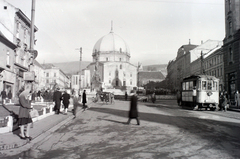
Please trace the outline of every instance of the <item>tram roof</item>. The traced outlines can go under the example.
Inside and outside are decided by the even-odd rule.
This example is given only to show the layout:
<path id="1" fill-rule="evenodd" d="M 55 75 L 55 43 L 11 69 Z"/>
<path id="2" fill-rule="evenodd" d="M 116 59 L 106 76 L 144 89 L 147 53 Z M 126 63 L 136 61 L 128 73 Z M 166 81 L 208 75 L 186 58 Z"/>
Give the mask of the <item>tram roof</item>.
<path id="1" fill-rule="evenodd" d="M 217 80 L 219 79 L 214 76 L 206 75 L 193 75 L 188 77 L 187 77 L 182 80 L 186 80 L 197 79 L 200 78 L 210 80 Z"/>

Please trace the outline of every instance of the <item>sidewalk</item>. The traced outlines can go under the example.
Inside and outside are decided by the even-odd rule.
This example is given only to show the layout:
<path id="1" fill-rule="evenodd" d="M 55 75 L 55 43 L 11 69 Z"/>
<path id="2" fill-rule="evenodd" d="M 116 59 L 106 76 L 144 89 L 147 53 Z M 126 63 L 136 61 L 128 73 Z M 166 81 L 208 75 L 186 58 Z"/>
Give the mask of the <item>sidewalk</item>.
<path id="1" fill-rule="evenodd" d="M 67 115 L 65 115 L 61 113 L 58 115 L 54 114 L 37 121 L 33 123 L 33 127 L 31 128 L 30 129 L 30 135 L 32 138 L 31 144 L 33 142 L 35 143 L 40 141 L 50 133 L 54 131 L 66 123 L 73 119 L 72 108 L 71 106 L 70 108 Z M 27 142 L 29 141 L 20 139 L 19 135 L 20 131 L 18 128 L 17 130 L 8 133 L 0 134 L 0 151 L 3 150 L 13 149 L 21 147 L 29 143 Z M 78 109 L 78 115 L 82 112 L 80 106 Z M 91 105 L 91 103 L 88 104 Z"/>

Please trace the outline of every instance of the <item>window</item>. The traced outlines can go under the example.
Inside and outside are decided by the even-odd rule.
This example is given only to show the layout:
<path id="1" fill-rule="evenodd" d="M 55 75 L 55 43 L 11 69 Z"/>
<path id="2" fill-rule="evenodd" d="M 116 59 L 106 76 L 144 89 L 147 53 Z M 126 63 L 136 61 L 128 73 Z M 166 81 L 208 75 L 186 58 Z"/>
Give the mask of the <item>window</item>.
<path id="1" fill-rule="evenodd" d="M 46 73 L 46 77 L 49 77 L 49 73 Z"/>
<path id="2" fill-rule="evenodd" d="M 123 59 L 119 58 L 119 62 L 120 61 Z"/>
<path id="3" fill-rule="evenodd" d="M 111 84 L 111 80 L 109 78 L 109 84 Z"/>
<path id="4" fill-rule="evenodd" d="M 229 63 L 232 62 L 233 62 L 233 52 L 231 46 L 229 49 Z"/>
<path id="5" fill-rule="evenodd" d="M 186 90 L 186 83 L 184 81 L 182 84 L 182 89 L 185 90 Z"/>
<path id="6" fill-rule="evenodd" d="M 130 77 L 132 77 L 132 73 L 131 72 Z"/>
<path id="7" fill-rule="evenodd" d="M 47 78 L 46 83 L 49 83 L 49 80 Z"/>
<path id="8" fill-rule="evenodd" d="M 123 86 L 126 86 L 126 81 L 123 81 Z"/>
<path id="9" fill-rule="evenodd" d="M 109 76 L 111 76 L 111 72 L 109 72 Z"/>
<path id="10" fill-rule="evenodd" d="M 210 90 L 212 90 L 212 81 L 208 81 L 207 89 Z"/>
<path id="11" fill-rule="evenodd" d="M 130 80 L 130 85 L 132 85 L 132 80 Z"/>
<path id="12" fill-rule="evenodd" d="M 229 25 L 229 35 L 233 34 L 232 33 L 232 22 L 230 20 Z"/>
<path id="13" fill-rule="evenodd" d="M 27 29 L 24 29 L 24 43 L 27 44 L 27 31 L 28 33 Z"/>
<path id="14" fill-rule="evenodd" d="M 106 58 L 106 62 L 107 61 L 110 59 Z"/>
<path id="15" fill-rule="evenodd" d="M 229 11 L 231 11 L 231 0 L 228 0 Z"/>
<path id="16" fill-rule="evenodd" d="M 7 53 L 7 64 L 6 62 L 7 67 L 10 67 L 10 54 L 8 50 Z"/>
<path id="17" fill-rule="evenodd" d="M 54 77 L 56 77 L 56 73 L 54 73 Z"/>
<path id="18" fill-rule="evenodd" d="M 16 31 L 16 38 L 19 38 L 19 32 L 20 24 L 21 23 L 17 22 Z"/>
<path id="19" fill-rule="evenodd" d="M 193 88 L 193 81 L 190 81 L 189 84 L 189 90 L 192 90 Z"/>
<path id="20" fill-rule="evenodd" d="M 122 69 L 122 65 L 120 65 L 120 69 Z"/>
<path id="21" fill-rule="evenodd" d="M 206 82 L 207 81 L 202 81 L 202 90 L 206 90 L 206 84 L 207 86 Z"/>

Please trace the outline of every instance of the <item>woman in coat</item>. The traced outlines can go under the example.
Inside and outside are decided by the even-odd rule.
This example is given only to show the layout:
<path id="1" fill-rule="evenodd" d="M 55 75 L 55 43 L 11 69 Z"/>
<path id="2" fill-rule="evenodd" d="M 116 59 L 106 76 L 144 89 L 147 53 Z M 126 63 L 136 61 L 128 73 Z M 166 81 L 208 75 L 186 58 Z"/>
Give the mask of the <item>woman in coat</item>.
<path id="1" fill-rule="evenodd" d="M 27 89 L 23 91 L 19 96 L 20 109 L 19 110 L 19 120 L 20 134 L 21 132 L 20 137 L 22 139 L 27 139 L 31 140 L 32 139 L 29 135 L 30 127 L 31 122 L 32 124 L 32 119 L 29 112 L 31 111 L 32 107 L 31 108 L 31 103 L 30 99 L 29 99 L 31 95 L 31 90 L 29 89 Z M 25 126 L 26 128 L 26 132 L 24 132 Z"/>
<path id="2" fill-rule="evenodd" d="M 64 95 L 63 93 L 62 97 L 64 108 L 64 112 L 65 110 L 64 114 L 67 115 L 67 112 L 68 108 L 70 101 L 69 103 L 70 98 L 70 94 L 67 93 L 67 91 L 64 91 Z"/>
<path id="3" fill-rule="evenodd" d="M 80 99 L 81 101 L 80 97 L 76 91 L 75 90 L 73 97 L 73 108 L 74 106 L 73 110 L 74 120 L 76 118 L 77 110 L 77 109 L 80 105 Z"/>
<path id="4" fill-rule="evenodd" d="M 140 125 L 140 122 L 138 116 L 137 101 L 138 100 L 136 95 L 136 91 L 134 91 L 132 96 L 130 100 L 130 105 L 129 118 L 127 124 L 130 124 L 131 120 L 132 119 L 136 119 L 137 121 L 137 125 Z"/>

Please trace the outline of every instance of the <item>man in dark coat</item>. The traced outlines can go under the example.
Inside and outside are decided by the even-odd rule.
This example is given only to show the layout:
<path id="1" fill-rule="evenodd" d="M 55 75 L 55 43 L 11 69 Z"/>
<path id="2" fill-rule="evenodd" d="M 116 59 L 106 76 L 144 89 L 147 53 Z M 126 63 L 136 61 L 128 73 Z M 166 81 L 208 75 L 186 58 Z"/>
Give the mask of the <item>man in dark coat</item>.
<path id="1" fill-rule="evenodd" d="M 60 112 L 60 107 L 61 103 L 62 93 L 58 90 L 60 90 L 58 87 L 57 89 L 54 93 L 53 97 L 53 101 L 55 102 L 54 110 L 56 113 L 57 114 L 61 113 Z"/>
<path id="2" fill-rule="evenodd" d="M 83 108 L 84 110 L 84 112 L 87 107 L 85 104 L 87 103 L 86 96 L 86 90 L 84 90 L 82 97 Z"/>
<path id="3" fill-rule="evenodd" d="M 2 104 L 5 104 L 6 103 L 6 99 L 7 95 L 5 90 L 3 89 L 2 93 L 1 91 L 2 100 Z"/>
<path id="4" fill-rule="evenodd" d="M 70 97 L 70 93 L 69 95 L 67 91 L 64 91 L 64 95 L 63 93 L 62 97 L 64 108 L 64 112 L 65 110 L 64 114 L 67 115 L 67 112 L 68 108 L 70 101 L 69 103 Z"/>
<path id="5" fill-rule="evenodd" d="M 136 91 L 134 91 L 132 97 L 131 95 L 130 104 L 129 118 L 127 124 L 130 124 L 131 119 L 136 119 L 137 121 L 137 125 L 140 125 L 140 122 L 138 116 L 137 101 L 138 100 L 136 95 Z"/>

